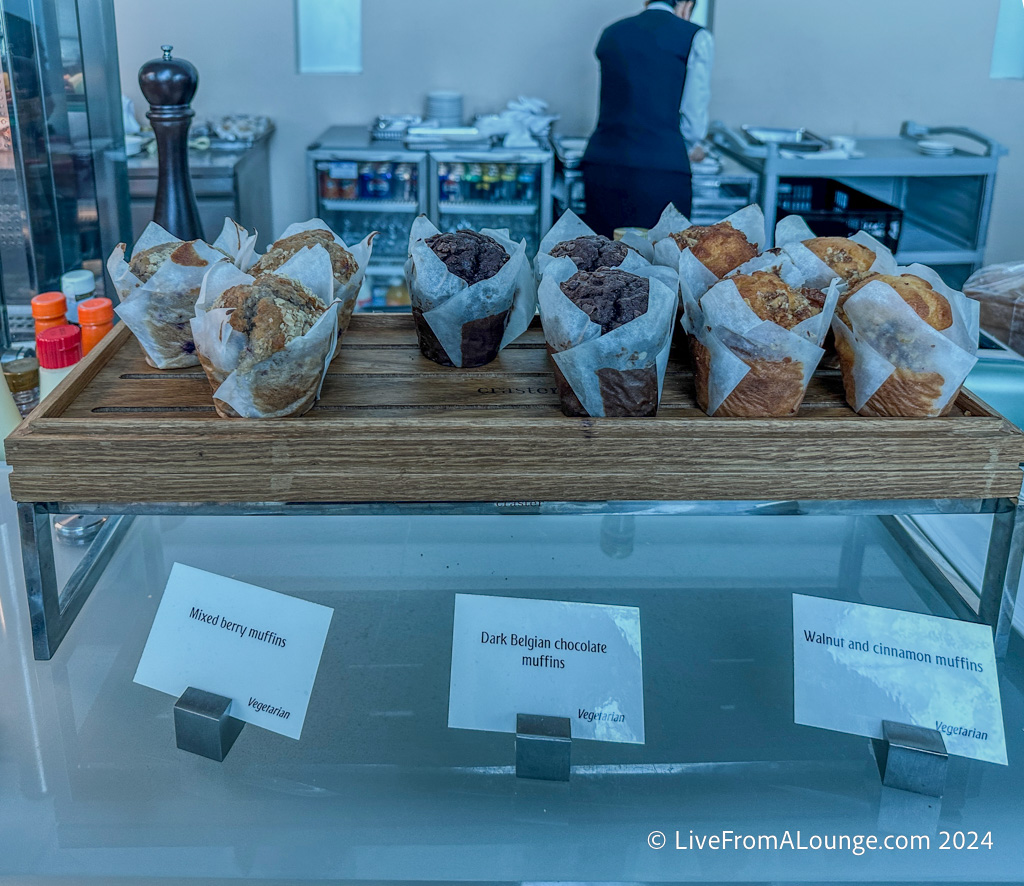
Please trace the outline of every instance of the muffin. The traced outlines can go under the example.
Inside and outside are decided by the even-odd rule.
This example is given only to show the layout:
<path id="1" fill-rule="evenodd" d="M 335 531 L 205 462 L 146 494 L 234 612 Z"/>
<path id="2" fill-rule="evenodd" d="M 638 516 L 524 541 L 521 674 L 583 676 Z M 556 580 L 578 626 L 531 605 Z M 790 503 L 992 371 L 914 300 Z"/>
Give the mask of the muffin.
<path id="1" fill-rule="evenodd" d="M 601 235 L 594 235 L 580 237 L 557 244 L 550 252 L 552 258 L 569 257 L 580 271 L 592 272 L 602 268 L 617 268 L 623 263 L 632 250 L 624 242 L 611 240 Z"/>
<path id="2" fill-rule="evenodd" d="M 299 232 L 275 242 L 268 251 L 253 267 L 249 272 L 254 277 L 277 271 L 290 259 L 303 249 L 317 245 L 323 246 L 327 251 L 331 259 L 336 289 L 343 289 L 358 271 L 358 264 L 351 253 L 338 244 L 333 234 L 327 229 L 313 229 Z"/>
<path id="3" fill-rule="evenodd" d="M 289 349 L 290 344 L 310 332 L 325 312 L 325 306 L 310 290 L 296 280 L 266 273 L 251 284 L 236 285 L 224 291 L 211 305 L 211 309 L 230 309 L 228 325 L 246 339 L 236 365 L 218 370 L 201 354 L 202 365 L 215 392 L 233 375 L 249 389 L 254 410 L 252 417 L 277 414 L 294 406 L 288 414 L 301 415 L 311 408 L 319 390 L 324 368 L 325 353 L 315 348 Z M 239 414 L 226 403 L 215 398 L 216 409 L 224 417 L 235 417 Z"/>
<path id="4" fill-rule="evenodd" d="M 789 286 L 782 278 L 771 272 L 759 271 L 747 276 L 736 276 L 732 278 L 742 298 L 760 319 L 772 322 L 789 331 L 804 321 L 820 314 L 825 305 L 826 297 L 822 291 L 811 287 L 796 289 Z"/>
<path id="5" fill-rule="evenodd" d="M 950 328 L 953 324 L 952 308 L 947 298 L 938 292 L 926 281 L 918 276 L 907 274 L 896 276 L 872 274 L 855 284 L 843 299 L 840 308 L 840 317 L 846 323 L 846 314 L 842 310 L 842 303 L 871 282 L 882 282 L 892 287 L 903 300 L 914 310 L 917 315 L 934 329 L 941 332 Z"/>
<path id="6" fill-rule="evenodd" d="M 804 241 L 805 246 L 837 275 L 847 282 L 855 282 L 868 275 L 876 261 L 876 254 L 867 247 L 846 238 L 836 237 L 822 237 Z"/>
<path id="7" fill-rule="evenodd" d="M 444 264 L 452 274 L 472 285 L 494 277 L 510 259 L 508 252 L 495 239 L 480 233 L 468 230 L 460 230 L 454 233 L 440 233 L 427 239 L 426 243 Z"/>
<path id="8" fill-rule="evenodd" d="M 723 278 L 758 255 L 757 247 L 749 242 L 745 234 L 726 221 L 710 226 L 693 226 L 681 232 L 670 234 L 680 250 L 690 249 L 693 255 L 717 278 Z"/>
<path id="9" fill-rule="evenodd" d="M 594 272 L 580 271 L 559 285 L 561 292 L 599 327 L 603 337 L 644 316 L 649 310 L 651 284 L 648 279 L 614 269 L 602 269 Z M 642 368 L 631 369 L 599 368 L 595 370 L 605 417 L 644 417 L 657 415 L 659 403 L 659 378 L 653 356 Z M 563 412 L 567 416 L 584 417 L 589 415 L 555 360 L 555 375 Z M 669 325 L 672 314 L 667 315 Z"/>

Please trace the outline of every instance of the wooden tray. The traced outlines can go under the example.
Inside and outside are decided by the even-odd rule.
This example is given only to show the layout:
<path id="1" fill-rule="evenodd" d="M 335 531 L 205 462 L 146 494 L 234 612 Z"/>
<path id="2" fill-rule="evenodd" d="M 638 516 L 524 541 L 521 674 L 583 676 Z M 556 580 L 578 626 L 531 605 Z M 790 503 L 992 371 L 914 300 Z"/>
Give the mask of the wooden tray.
<path id="1" fill-rule="evenodd" d="M 962 394 L 953 415 L 943 419 L 878 419 L 858 417 L 846 406 L 838 373 L 822 372 L 813 382 L 800 416 L 790 419 L 718 419 L 706 417 L 695 405 L 691 372 L 677 362 L 670 364 L 661 411 L 655 419 L 569 419 L 562 414 L 540 329 L 532 329 L 489 366 L 476 370 L 444 369 L 420 356 L 411 319 L 408 315 L 357 315 L 327 378 L 320 404 L 304 418 L 261 422 L 220 419 L 213 409 L 209 385 L 201 369 L 160 372 L 148 367 L 135 340 L 122 323 L 6 442 L 16 501 L 120 503 L 223 502 L 569 501 L 1015 498 L 1020 491 L 1024 434 L 969 393 Z"/>

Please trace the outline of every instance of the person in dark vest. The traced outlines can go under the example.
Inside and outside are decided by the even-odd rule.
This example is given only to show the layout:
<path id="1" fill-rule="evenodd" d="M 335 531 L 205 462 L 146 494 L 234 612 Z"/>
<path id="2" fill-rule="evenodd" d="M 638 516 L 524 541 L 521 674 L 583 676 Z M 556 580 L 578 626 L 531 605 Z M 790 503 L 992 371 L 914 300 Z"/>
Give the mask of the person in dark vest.
<path id="1" fill-rule="evenodd" d="M 688 217 L 692 209 L 692 184 L 690 156 L 699 161 L 704 156 L 699 144 L 707 135 L 714 42 L 709 32 L 690 21 L 697 0 L 648 2 L 641 14 L 616 22 L 604 31 L 595 51 L 601 67 L 600 113 L 596 129 L 591 137 L 582 164 L 587 206 L 586 221 L 595 232 L 610 237 L 618 227 L 654 227 L 665 207 L 671 202 Z"/>

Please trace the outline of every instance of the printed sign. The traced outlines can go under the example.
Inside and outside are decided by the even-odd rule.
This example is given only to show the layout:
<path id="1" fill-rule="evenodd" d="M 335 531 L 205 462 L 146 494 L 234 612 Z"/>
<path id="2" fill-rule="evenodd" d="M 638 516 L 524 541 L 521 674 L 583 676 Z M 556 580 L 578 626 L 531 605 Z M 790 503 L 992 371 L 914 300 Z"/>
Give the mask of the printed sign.
<path id="1" fill-rule="evenodd" d="M 134 679 L 134 681 L 178 698 L 189 686 L 231 698 L 230 716 L 295 739 L 299 739 L 333 611 L 326 607 L 176 563 L 173 567 Z"/>
<path id="2" fill-rule="evenodd" d="M 1007 761 L 1000 697 L 991 629 L 984 625 L 851 603 L 793 595 L 795 723 L 881 739 L 882 719 L 939 730 L 950 754 L 1006 765 Z"/>
<path id="3" fill-rule="evenodd" d="M 515 733 L 517 713 L 570 718 L 572 738 L 644 744 L 643 676 L 639 609 L 628 607 L 469 595 L 456 595 L 448 726 L 454 728 Z"/>

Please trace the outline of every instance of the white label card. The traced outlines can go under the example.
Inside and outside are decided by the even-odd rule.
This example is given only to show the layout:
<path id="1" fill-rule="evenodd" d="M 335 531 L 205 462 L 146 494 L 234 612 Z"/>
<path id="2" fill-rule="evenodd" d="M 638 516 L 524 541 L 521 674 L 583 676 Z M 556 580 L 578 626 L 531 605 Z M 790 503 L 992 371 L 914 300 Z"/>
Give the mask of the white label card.
<path id="1" fill-rule="evenodd" d="M 881 739 L 882 719 L 941 731 L 948 753 L 1004 765 L 1007 761 L 1001 704 L 991 628 L 984 625 L 858 604 L 793 595 L 794 652 L 794 715 L 795 723 Z"/>
<path id="2" fill-rule="evenodd" d="M 330 608 L 176 563 L 173 567 L 133 681 L 178 698 L 189 686 L 232 699 L 229 713 L 233 717 L 292 738 L 299 739 L 333 612 Z"/>
<path id="3" fill-rule="evenodd" d="M 450 728 L 515 733 L 518 713 L 570 718 L 572 738 L 639 744 L 644 744 L 643 676 L 639 608 L 460 594 L 456 595 L 448 722 Z"/>

